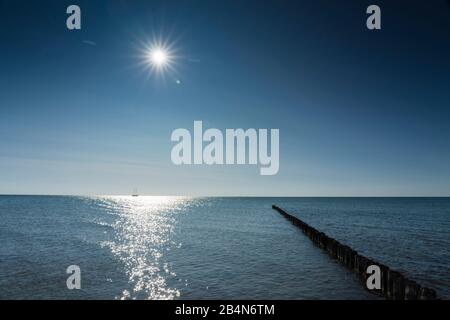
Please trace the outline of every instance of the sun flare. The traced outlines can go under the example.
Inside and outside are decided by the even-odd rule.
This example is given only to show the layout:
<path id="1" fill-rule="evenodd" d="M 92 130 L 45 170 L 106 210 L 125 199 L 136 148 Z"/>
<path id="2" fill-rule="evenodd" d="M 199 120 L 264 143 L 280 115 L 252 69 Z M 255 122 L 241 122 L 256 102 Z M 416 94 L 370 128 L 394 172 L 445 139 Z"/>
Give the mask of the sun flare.
<path id="1" fill-rule="evenodd" d="M 167 62 L 168 64 L 168 53 L 162 48 L 154 48 L 156 49 L 151 49 L 149 53 L 149 62 L 153 65 L 157 67 L 163 67 Z"/>
<path id="2" fill-rule="evenodd" d="M 173 75 L 175 72 L 176 61 L 178 60 L 177 57 L 173 42 L 158 40 L 154 40 L 154 41 L 143 43 L 141 48 L 140 59 L 140 63 L 144 68 L 144 70 L 148 71 L 148 76 L 150 77 L 154 76 L 160 79 L 163 79 L 167 76 Z"/>

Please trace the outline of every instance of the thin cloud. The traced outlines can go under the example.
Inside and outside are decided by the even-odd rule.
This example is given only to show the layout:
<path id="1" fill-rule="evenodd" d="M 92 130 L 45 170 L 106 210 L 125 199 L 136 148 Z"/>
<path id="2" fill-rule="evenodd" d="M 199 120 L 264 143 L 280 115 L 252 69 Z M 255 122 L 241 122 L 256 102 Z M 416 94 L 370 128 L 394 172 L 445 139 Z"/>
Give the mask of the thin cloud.
<path id="1" fill-rule="evenodd" d="M 93 41 L 89 40 L 83 40 L 83 43 L 88 45 L 95 46 L 97 45 L 97 43 Z"/>

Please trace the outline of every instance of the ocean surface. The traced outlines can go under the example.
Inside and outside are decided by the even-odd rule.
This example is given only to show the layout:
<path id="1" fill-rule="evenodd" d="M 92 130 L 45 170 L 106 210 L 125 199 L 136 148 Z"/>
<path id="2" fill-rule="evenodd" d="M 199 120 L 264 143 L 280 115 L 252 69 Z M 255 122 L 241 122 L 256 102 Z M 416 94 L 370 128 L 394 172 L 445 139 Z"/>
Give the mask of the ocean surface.
<path id="1" fill-rule="evenodd" d="M 88 197 L 44 196 L 0 196 L 0 299 L 378 299 L 364 289 L 356 275 L 337 263 L 318 248 L 296 228 L 271 208 L 271 204 L 277 204 L 311 225 L 364 254 L 396 269 L 422 284 L 435 289 L 441 298 L 450 298 L 450 198 L 212 198 L 108 196 Z M 71 265 L 78 265 L 81 270 L 81 290 L 68 290 L 66 284 L 66 268 Z"/>

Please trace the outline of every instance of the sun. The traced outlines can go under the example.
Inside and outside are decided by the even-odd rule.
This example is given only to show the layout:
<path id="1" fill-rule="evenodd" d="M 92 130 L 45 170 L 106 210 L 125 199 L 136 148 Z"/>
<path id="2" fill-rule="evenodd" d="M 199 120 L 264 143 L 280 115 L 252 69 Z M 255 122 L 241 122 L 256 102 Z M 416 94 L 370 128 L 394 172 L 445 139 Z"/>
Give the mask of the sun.
<path id="1" fill-rule="evenodd" d="M 176 66 L 178 58 L 176 49 L 173 42 L 166 40 L 165 41 L 156 39 L 156 40 L 146 42 L 142 42 L 140 50 L 140 64 L 148 73 L 148 77 L 154 77 L 158 79 L 163 79 L 167 76 L 172 76 L 175 72 Z"/>
<path id="2" fill-rule="evenodd" d="M 169 61 L 169 56 L 167 51 L 162 48 L 155 48 L 149 50 L 148 58 L 150 63 L 157 68 L 161 68 L 165 66 Z"/>
<path id="3" fill-rule="evenodd" d="M 154 78 L 158 83 L 163 83 L 168 79 L 178 79 L 178 68 L 180 62 L 183 58 L 178 47 L 176 39 L 172 39 L 169 35 L 164 36 L 153 33 L 153 35 L 149 38 L 142 36 L 142 38 L 136 45 L 137 49 L 136 56 L 137 60 L 136 67 L 139 67 L 146 75 L 148 79 Z"/>

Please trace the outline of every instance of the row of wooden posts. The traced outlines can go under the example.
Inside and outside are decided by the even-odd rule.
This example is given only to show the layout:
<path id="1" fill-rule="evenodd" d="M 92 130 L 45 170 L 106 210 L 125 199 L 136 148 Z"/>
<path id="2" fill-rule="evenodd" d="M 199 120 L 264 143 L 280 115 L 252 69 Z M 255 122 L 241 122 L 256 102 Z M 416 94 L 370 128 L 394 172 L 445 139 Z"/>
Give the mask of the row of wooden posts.
<path id="1" fill-rule="evenodd" d="M 371 274 L 367 272 L 367 268 L 372 265 L 380 267 L 381 283 L 381 288 L 369 290 L 373 293 L 392 300 L 436 300 L 436 292 L 431 288 L 423 287 L 412 280 L 408 279 L 399 272 L 391 269 L 384 265 L 362 255 L 358 254 L 358 252 L 321 232 L 275 205 L 271 206 L 283 216 L 303 231 L 303 233 L 311 239 L 313 243 L 327 252 L 331 257 L 336 259 L 345 266 L 359 275 L 364 285 L 367 289 L 366 283 L 367 279 Z"/>

